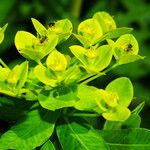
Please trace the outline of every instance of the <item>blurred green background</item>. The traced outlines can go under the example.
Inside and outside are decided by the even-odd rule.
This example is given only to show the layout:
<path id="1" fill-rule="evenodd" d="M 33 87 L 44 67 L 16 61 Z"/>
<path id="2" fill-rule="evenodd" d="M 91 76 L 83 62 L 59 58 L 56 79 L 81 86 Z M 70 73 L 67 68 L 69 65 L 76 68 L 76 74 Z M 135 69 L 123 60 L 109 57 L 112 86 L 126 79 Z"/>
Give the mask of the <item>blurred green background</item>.
<path id="1" fill-rule="evenodd" d="M 106 11 L 111 14 L 114 18 L 116 22 L 118 27 L 126 26 L 134 28 L 133 34 L 137 39 L 139 43 L 140 47 L 140 55 L 147 57 L 144 60 L 129 64 L 121 66 L 108 74 L 108 76 L 98 79 L 97 79 L 91 83 L 99 87 L 107 85 L 111 80 L 116 78 L 120 76 L 125 76 L 129 77 L 132 81 L 134 85 L 135 91 L 135 104 L 145 100 L 145 107 L 141 113 L 142 119 L 142 127 L 150 128 L 150 121 L 149 117 L 150 109 L 150 1 L 148 0 L 85 0 L 19 0 L 0 0 L 0 26 L 2 26 L 8 22 L 9 24 L 5 34 L 5 38 L 4 42 L 0 46 L 0 57 L 11 66 L 12 65 L 19 62 L 23 59 L 17 51 L 14 45 L 14 38 L 17 30 L 25 30 L 30 32 L 35 33 L 34 29 L 31 22 L 31 17 L 34 17 L 47 26 L 49 22 L 59 20 L 57 19 L 67 18 L 71 20 L 73 24 L 75 30 L 80 21 L 92 17 L 95 12 L 100 11 Z M 68 45 L 69 45 L 75 42 L 73 39 Z M 97 82 L 100 84 L 98 86 Z"/>

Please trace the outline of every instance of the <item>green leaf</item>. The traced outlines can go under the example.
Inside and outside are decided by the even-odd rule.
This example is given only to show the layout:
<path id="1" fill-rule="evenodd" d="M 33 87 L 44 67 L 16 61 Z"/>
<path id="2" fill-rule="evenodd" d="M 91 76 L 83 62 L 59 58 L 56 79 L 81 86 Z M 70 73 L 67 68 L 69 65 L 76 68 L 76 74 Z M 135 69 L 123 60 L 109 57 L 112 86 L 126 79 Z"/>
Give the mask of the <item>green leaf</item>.
<path id="1" fill-rule="evenodd" d="M 15 93 L 12 91 L 11 90 L 5 82 L 1 82 L 0 80 L 0 93 L 11 96 L 12 97 L 16 97 L 16 93 Z"/>
<path id="2" fill-rule="evenodd" d="M 121 28 L 117 28 L 111 31 L 110 31 L 102 36 L 102 37 L 97 40 L 96 40 L 94 44 L 101 42 L 107 39 L 112 39 L 120 37 L 122 35 L 130 33 L 133 29 L 132 28 L 122 27 Z"/>
<path id="3" fill-rule="evenodd" d="M 7 96 L 2 96 L 4 97 L 0 97 L 0 120 L 4 120 L 8 121 L 9 120 L 11 122 L 13 122 L 24 116 L 26 110 L 30 105 L 27 101 L 23 99 L 22 100 L 16 99 L 18 98 L 14 98 Z"/>
<path id="4" fill-rule="evenodd" d="M 53 87 L 55 87 L 57 83 L 57 81 L 53 73 L 48 69 L 42 65 L 37 65 L 34 69 L 34 73 L 37 78 L 38 78 L 38 80 L 47 85 L 49 85 Z"/>
<path id="5" fill-rule="evenodd" d="M 55 150 L 55 148 L 53 144 L 49 139 L 41 148 L 40 150 Z"/>
<path id="6" fill-rule="evenodd" d="M 117 94 L 119 98 L 119 102 L 118 100 L 119 105 L 123 106 L 128 107 L 132 100 L 133 96 L 133 87 L 131 82 L 128 78 L 124 77 L 119 77 L 121 78 L 118 78 L 114 80 L 111 83 L 110 82 L 106 88 L 106 91 L 117 93 Z"/>
<path id="7" fill-rule="evenodd" d="M 33 110 L 28 113 L 25 119 L 21 122 L 14 126 L 9 130 L 1 136 L 0 141 L 0 149 L 3 150 L 9 149 L 24 150 L 30 150 L 35 148 L 41 145 L 48 140 L 51 135 L 52 135 L 55 123 L 55 121 L 57 117 L 57 113 L 43 110 Z"/>
<path id="8" fill-rule="evenodd" d="M 84 75 L 84 78 L 86 73 L 80 69 L 78 65 L 74 65 L 70 67 L 65 71 L 64 76 L 65 80 L 64 78 L 64 83 L 68 85 L 72 83 L 74 83 L 78 81 L 80 80 L 78 79 L 81 79 Z"/>
<path id="9" fill-rule="evenodd" d="M 121 129 L 122 122 L 118 121 L 112 121 L 106 120 L 104 124 L 104 125 L 103 129 L 106 130 L 112 130 Z"/>
<path id="10" fill-rule="evenodd" d="M 16 88 L 19 89 L 21 89 L 24 85 L 27 79 L 28 73 L 28 62 L 26 61 L 20 65 L 20 70 L 19 81 Z"/>
<path id="11" fill-rule="evenodd" d="M 4 39 L 4 33 L 8 25 L 9 24 L 5 24 L 2 28 L 0 26 L 0 45 Z"/>
<path id="12" fill-rule="evenodd" d="M 7 78 L 11 70 L 8 68 L 4 68 L 0 66 L 0 81 L 4 82 Z"/>
<path id="13" fill-rule="evenodd" d="M 141 119 L 139 115 L 135 114 L 133 114 L 131 113 L 130 117 L 126 120 L 124 122 L 116 121 L 109 121 L 107 120 L 104 125 L 104 130 L 109 130 L 122 129 L 137 128 L 139 128 L 141 123 Z"/>
<path id="14" fill-rule="evenodd" d="M 84 85 L 79 85 L 78 87 L 78 91 L 77 95 L 79 99 L 79 101 L 77 101 L 74 107 L 79 110 L 90 110 L 88 111 L 95 109 L 93 108 L 97 107 L 97 105 L 95 99 L 95 93 L 97 89 L 96 87 Z"/>
<path id="15" fill-rule="evenodd" d="M 119 149 L 128 150 L 149 150 L 150 148 L 150 130 L 145 129 L 141 128 L 136 128 L 138 129 L 132 129 L 116 130 L 107 130 L 99 131 L 99 133 L 104 139 L 110 148 L 112 150 L 121 150 Z"/>
<path id="16" fill-rule="evenodd" d="M 38 33 L 41 35 L 39 36 L 43 36 L 47 34 L 47 30 L 46 29 L 39 21 L 34 18 L 31 18 L 33 24 L 35 29 L 36 29 L 37 33 Z"/>
<path id="17" fill-rule="evenodd" d="M 140 128 L 141 121 L 141 117 L 137 114 L 133 114 L 133 112 L 130 117 L 123 123 L 122 128 Z"/>
<path id="18" fill-rule="evenodd" d="M 103 33 L 106 33 L 112 30 L 116 29 L 116 24 L 114 20 L 113 21 L 113 17 L 111 17 L 108 13 L 103 11 L 104 12 L 98 12 L 94 14 L 93 18 L 97 20 L 101 27 L 102 27 Z"/>
<path id="19" fill-rule="evenodd" d="M 63 150 L 77 150 L 75 149 L 82 150 L 96 150 L 100 149 L 103 150 L 107 150 L 109 149 L 107 145 L 105 143 L 103 139 L 95 132 L 84 127 L 79 124 L 75 123 L 68 123 L 70 124 L 61 125 L 57 127 L 56 131 Z"/>
<path id="20" fill-rule="evenodd" d="M 139 104 L 132 112 L 133 114 L 137 114 L 138 115 L 141 111 L 143 108 L 145 104 L 145 102 L 143 102 Z"/>
<path id="21" fill-rule="evenodd" d="M 142 59 L 144 59 L 144 57 L 139 55 L 133 55 L 129 54 L 131 55 L 125 55 L 119 56 L 121 57 L 117 60 L 117 64 L 120 65 L 129 63 Z"/>
<path id="22" fill-rule="evenodd" d="M 65 85 L 61 85 L 57 87 L 50 91 L 46 91 L 46 90 L 41 91 L 39 95 L 38 96 L 39 103 L 40 103 L 43 108 L 54 111 L 54 110 L 66 107 L 71 107 L 75 105 L 75 103 L 78 99 L 75 94 L 73 90 L 74 87 L 70 88 L 72 87 L 63 86 Z"/>
<path id="23" fill-rule="evenodd" d="M 131 33 L 130 32 L 134 29 L 125 27 L 119 27 L 121 28 L 117 28 L 111 31 L 106 34 L 105 34 L 103 38 L 108 39 L 112 39 L 117 38 L 125 34 Z"/>

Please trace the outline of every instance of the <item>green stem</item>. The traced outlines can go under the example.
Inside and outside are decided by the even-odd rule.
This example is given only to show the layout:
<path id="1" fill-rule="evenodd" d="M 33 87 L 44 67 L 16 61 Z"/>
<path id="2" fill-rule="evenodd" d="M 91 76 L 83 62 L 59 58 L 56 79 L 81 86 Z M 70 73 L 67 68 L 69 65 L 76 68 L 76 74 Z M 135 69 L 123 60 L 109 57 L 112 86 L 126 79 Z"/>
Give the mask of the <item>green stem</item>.
<path id="1" fill-rule="evenodd" d="M 9 68 L 0 57 L 0 62 L 2 65 L 4 67 L 9 69 Z"/>
<path id="2" fill-rule="evenodd" d="M 100 115 L 99 114 L 89 113 L 74 113 L 72 114 L 67 114 L 67 116 L 71 116 L 72 118 L 72 116 L 77 117 L 99 117 Z"/>
<path id="3" fill-rule="evenodd" d="M 83 0 L 72 0 L 71 10 L 71 14 L 76 18 L 79 18 L 81 9 L 82 3 Z"/>
<path id="4" fill-rule="evenodd" d="M 40 88 L 44 88 L 32 82 L 32 80 L 27 79 L 27 82 L 30 83 L 35 86 Z"/>
<path id="5" fill-rule="evenodd" d="M 117 65 L 116 63 L 115 65 L 114 65 L 111 67 L 102 72 L 100 72 L 97 74 L 88 79 L 81 83 L 82 84 L 86 84 L 95 79 L 101 76 L 106 74 L 108 72 L 118 66 Z"/>
<path id="6" fill-rule="evenodd" d="M 94 73 L 95 74 L 91 74 L 84 77 L 79 80 L 78 82 L 82 82 L 82 81 L 87 79 L 90 78 L 96 74 Z"/>

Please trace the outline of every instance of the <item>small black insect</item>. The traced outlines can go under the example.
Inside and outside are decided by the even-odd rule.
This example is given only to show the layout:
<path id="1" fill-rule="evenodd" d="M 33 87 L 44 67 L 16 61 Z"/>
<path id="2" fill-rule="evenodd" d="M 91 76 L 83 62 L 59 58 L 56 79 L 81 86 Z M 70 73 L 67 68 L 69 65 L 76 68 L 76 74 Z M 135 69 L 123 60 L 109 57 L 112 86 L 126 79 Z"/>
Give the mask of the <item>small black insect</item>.
<path id="1" fill-rule="evenodd" d="M 49 27 L 52 27 L 56 24 L 54 22 L 50 22 L 49 25 Z"/>
<path id="2" fill-rule="evenodd" d="M 132 46 L 133 48 L 132 44 L 128 44 L 127 48 L 125 49 L 127 53 L 128 52 L 132 51 Z"/>
<path id="3" fill-rule="evenodd" d="M 40 43 L 43 43 L 47 38 L 47 36 L 43 36 L 40 40 Z"/>

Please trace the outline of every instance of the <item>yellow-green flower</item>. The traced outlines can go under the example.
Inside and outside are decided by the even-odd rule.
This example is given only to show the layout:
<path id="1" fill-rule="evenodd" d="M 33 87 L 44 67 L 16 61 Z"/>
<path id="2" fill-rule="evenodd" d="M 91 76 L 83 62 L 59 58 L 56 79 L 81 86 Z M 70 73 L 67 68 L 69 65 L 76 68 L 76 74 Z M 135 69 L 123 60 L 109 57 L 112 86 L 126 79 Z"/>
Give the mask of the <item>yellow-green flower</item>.
<path id="1" fill-rule="evenodd" d="M 133 88 L 131 83 L 129 79 L 125 77 L 121 77 L 113 81 L 107 86 L 105 90 L 100 89 L 96 91 L 96 101 L 98 108 L 96 111 L 102 113 L 102 115 L 106 120 L 115 121 L 122 121 L 126 120 L 129 117 L 131 113 L 129 109 L 127 108 L 129 105 L 133 97 Z"/>

